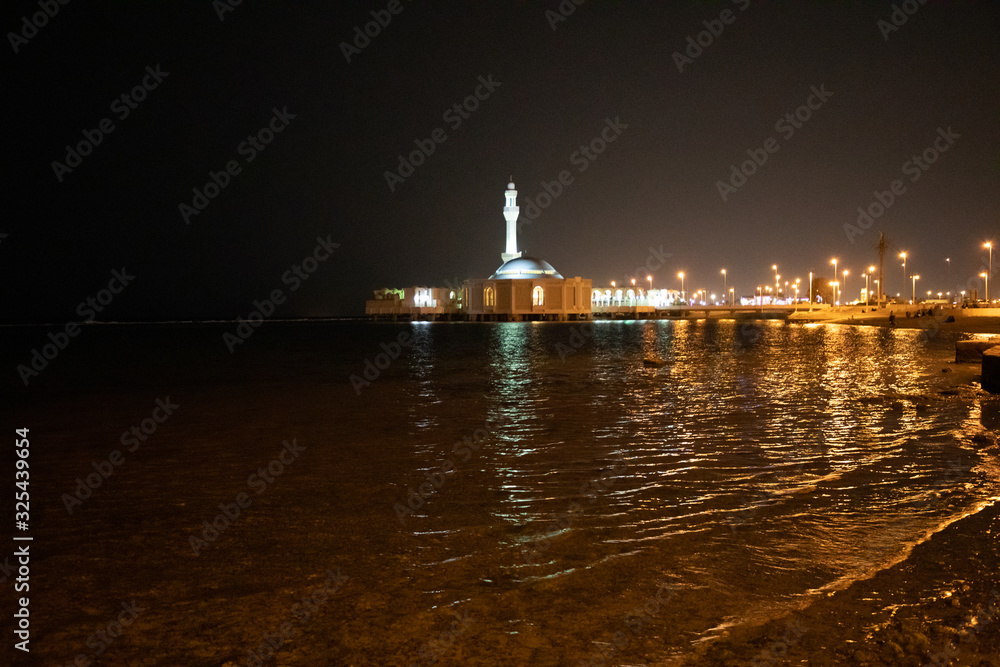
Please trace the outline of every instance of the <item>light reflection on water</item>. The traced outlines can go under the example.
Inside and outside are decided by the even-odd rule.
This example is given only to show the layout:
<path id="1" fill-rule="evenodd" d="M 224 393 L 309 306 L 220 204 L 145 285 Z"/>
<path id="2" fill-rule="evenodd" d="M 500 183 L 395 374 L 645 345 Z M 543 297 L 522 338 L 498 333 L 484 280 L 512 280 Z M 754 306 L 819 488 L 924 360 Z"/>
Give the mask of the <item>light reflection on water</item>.
<path id="1" fill-rule="evenodd" d="M 732 623 L 833 586 L 841 586 L 904 554 L 914 541 L 999 492 L 997 475 L 977 457 L 970 438 L 982 429 L 979 400 L 938 397 L 940 370 L 954 352 L 954 338 L 943 334 L 924 342 L 919 331 L 787 324 L 780 322 L 657 321 L 473 326 L 448 332 L 448 349 L 441 349 L 433 327 L 424 327 L 409 362 L 419 401 L 436 400 L 441 388 L 470 377 L 486 378 L 484 396 L 464 396 L 415 422 L 421 429 L 451 420 L 473 425 L 485 418 L 502 422 L 488 449 L 472 462 L 474 483 L 490 491 L 489 526 L 497 529 L 506 575 L 512 583 L 557 579 L 589 586 L 606 577 L 623 578 L 626 589 L 649 589 L 668 572 L 681 577 L 701 602 Z M 702 637 L 720 623 L 692 621 L 686 631 Z M 642 358 L 656 355 L 668 363 L 660 368 L 645 368 Z M 526 548 L 544 546 L 534 559 L 525 559 Z M 447 526 L 448 517 L 430 520 Z"/>

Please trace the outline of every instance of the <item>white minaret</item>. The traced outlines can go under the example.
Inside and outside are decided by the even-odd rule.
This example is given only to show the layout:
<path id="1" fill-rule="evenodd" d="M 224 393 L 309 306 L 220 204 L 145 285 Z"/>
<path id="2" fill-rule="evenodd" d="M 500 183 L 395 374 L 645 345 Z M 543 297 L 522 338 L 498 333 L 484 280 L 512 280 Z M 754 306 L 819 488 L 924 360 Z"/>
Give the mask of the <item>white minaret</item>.
<path id="1" fill-rule="evenodd" d="M 506 250 L 502 255 L 503 263 L 523 255 L 517 250 L 516 229 L 516 223 L 519 216 L 519 208 L 516 204 L 516 200 L 517 192 L 514 184 L 511 180 L 508 184 L 505 194 L 505 204 L 503 213 L 506 220 Z"/>

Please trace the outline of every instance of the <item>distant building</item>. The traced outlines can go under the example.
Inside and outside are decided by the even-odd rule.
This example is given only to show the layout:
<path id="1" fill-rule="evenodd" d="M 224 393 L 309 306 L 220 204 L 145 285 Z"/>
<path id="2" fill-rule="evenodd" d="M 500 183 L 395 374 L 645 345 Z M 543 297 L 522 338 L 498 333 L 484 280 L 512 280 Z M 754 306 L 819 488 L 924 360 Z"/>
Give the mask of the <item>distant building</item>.
<path id="1" fill-rule="evenodd" d="M 366 301 L 366 314 L 377 319 L 399 319 L 428 320 L 460 319 L 462 294 L 460 290 L 432 287 L 410 287 L 399 289 L 386 288 L 374 291 L 374 299 Z"/>
<path id="2" fill-rule="evenodd" d="M 379 319 L 498 321 L 569 320 L 591 319 L 591 280 L 578 277 L 566 279 L 545 261 L 525 255 L 517 249 L 516 228 L 519 211 L 516 201 L 517 192 L 512 181 L 505 192 L 504 216 L 506 223 L 506 246 L 501 256 L 503 263 L 488 279 L 466 279 L 461 289 L 433 287 L 386 288 L 375 291 L 374 298 L 366 301 L 366 315 Z"/>
<path id="3" fill-rule="evenodd" d="M 505 194 L 504 216 L 506 221 L 506 239 L 505 252 L 501 253 L 503 263 L 488 279 L 468 279 L 463 284 L 463 311 L 468 319 L 474 321 L 494 321 L 569 320 L 591 319 L 591 280 L 578 277 L 566 279 L 544 260 L 525 255 L 517 249 L 516 226 L 519 210 L 516 201 L 517 193 L 514 182 L 509 182 Z"/>

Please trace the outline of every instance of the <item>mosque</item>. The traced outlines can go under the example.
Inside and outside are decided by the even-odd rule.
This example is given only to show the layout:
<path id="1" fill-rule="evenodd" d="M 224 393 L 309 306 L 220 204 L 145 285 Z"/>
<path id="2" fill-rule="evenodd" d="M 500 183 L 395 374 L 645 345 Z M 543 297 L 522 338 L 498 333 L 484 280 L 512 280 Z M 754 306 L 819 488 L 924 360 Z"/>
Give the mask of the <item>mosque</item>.
<path id="1" fill-rule="evenodd" d="M 491 321 L 552 321 L 585 320 L 591 318 L 591 280 L 578 277 L 566 279 L 547 262 L 524 254 L 518 250 L 516 234 L 519 209 L 516 202 L 517 192 L 514 182 L 509 182 L 505 194 L 506 245 L 501 257 L 503 264 L 487 279 L 467 279 L 459 292 L 448 288 L 418 287 L 376 290 L 374 299 L 366 302 L 366 314 L 377 319 L 405 319 Z"/>

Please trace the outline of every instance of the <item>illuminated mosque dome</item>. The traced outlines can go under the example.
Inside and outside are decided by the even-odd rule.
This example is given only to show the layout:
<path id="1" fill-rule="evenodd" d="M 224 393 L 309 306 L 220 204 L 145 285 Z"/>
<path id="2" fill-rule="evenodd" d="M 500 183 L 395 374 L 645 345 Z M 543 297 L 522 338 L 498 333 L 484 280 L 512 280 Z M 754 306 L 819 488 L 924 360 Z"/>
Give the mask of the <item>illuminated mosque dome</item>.
<path id="1" fill-rule="evenodd" d="M 564 279 L 548 262 L 528 256 L 521 256 L 507 261 L 490 276 L 490 280 L 503 279 L 528 279 L 549 278 Z"/>

